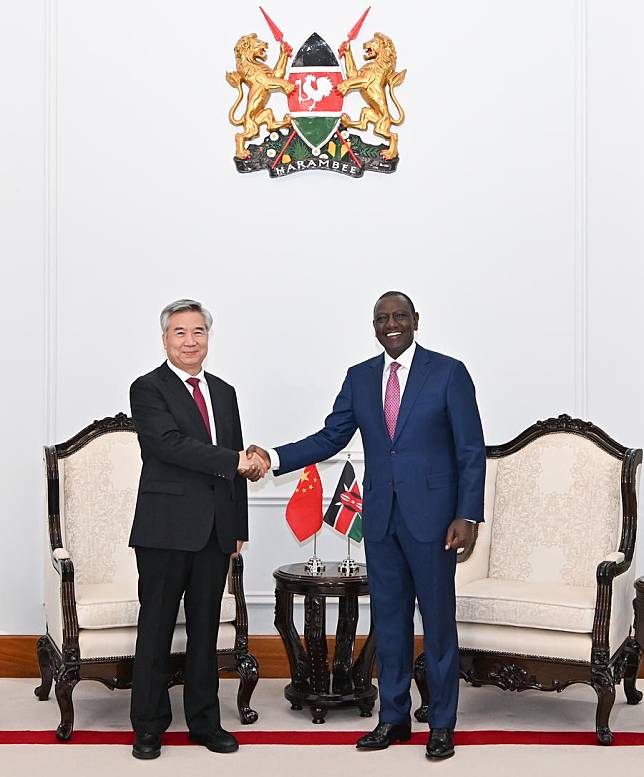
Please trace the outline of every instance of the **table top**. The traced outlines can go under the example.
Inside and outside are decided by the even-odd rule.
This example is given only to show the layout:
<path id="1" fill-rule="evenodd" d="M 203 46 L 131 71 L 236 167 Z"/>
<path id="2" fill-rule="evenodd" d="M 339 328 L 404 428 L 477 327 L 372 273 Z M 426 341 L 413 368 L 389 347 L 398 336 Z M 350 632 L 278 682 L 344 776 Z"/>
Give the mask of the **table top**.
<path id="1" fill-rule="evenodd" d="M 321 595 L 366 595 L 368 591 L 368 585 L 366 564 L 359 564 L 358 572 L 351 576 L 343 576 L 337 571 L 340 561 L 325 561 L 326 570 L 323 575 L 316 576 L 308 574 L 305 563 L 288 564 L 277 568 L 273 573 L 277 586 L 298 593 L 315 593 Z"/>

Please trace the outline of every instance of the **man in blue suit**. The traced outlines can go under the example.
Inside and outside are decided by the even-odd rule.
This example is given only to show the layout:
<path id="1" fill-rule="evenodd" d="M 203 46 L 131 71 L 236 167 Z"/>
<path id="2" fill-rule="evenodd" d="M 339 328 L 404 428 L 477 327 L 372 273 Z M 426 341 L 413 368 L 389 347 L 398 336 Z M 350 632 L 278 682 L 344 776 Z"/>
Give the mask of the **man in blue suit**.
<path id="1" fill-rule="evenodd" d="M 365 456 L 363 521 L 369 585 L 375 629 L 380 698 L 379 726 L 356 742 L 360 750 L 379 750 L 410 738 L 410 689 L 413 660 L 413 618 L 416 598 L 422 618 L 430 704 L 429 721 L 431 731 L 426 754 L 434 760 L 454 755 L 453 732 L 456 721 L 459 672 L 454 583 L 457 548 L 471 545 L 474 524 L 483 520 L 485 448 L 473 383 L 464 365 L 456 359 L 427 350 L 414 342 L 419 317 L 409 296 L 392 290 L 382 295 L 375 304 L 373 326 L 385 353 L 350 368 L 323 429 L 305 439 L 268 451 L 252 446 L 279 475 L 328 459 L 344 448 L 360 428 Z"/>

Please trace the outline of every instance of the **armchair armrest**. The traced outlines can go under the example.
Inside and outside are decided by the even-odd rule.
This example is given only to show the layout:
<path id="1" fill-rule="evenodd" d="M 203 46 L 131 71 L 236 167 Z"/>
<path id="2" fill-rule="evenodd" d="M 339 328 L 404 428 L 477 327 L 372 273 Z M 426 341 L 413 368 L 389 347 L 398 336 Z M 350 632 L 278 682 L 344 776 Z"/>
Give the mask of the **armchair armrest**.
<path id="1" fill-rule="evenodd" d="M 606 664 L 619 646 L 618 642 L 627 636 L 632 613 L 628 596 L 632 597 L 632 576 L 631 561 L 622 550 L 609 553 L 598 565 L 596 570 L 597 590 L 594 622 L 592 633 L 592 662 Z M 630 569 L 631 575 L 625 575 Z"/>
<path id="2" fill-rule="evenodd" d="M 71 563 L 71 557 L 69 553 L 65 548 L 61 547 L 53 548 L 51 555 L 53 564 L 55 568 L 62 577 L 62 570 L 63 562 L 69 560 Z"/>
<path id="3" fill-rule="evenodd" d="M 239 554 L 231 559 L 230 588 L 230 592 L 235 596 L 236 612 L 234 624 L 236 634 L 234 649 L 236 653 L 244 652 L 248 652 L 248 617 L 244 591 L 243 578 L 244 564 L 242 555 Z"/>
<path id="4" fill-rule="evenodd" d="M 79 661 L 79 655 L 78 632 L 79 632 L 75 594 L 75 585 L 74 566 L 69 551 L 63 547 L 54 547 L 51 552 L 51 556 L 53 567 L 60 576 L 60 611 L 62 615 L 62 652 L 66 661 Z"/>

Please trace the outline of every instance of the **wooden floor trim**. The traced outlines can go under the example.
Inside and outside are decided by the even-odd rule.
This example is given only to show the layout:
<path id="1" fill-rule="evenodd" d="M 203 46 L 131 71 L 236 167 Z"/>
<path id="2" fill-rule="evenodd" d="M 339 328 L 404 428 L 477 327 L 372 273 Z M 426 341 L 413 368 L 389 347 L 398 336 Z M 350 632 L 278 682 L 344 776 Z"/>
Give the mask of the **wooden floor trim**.
<path id="1" fill-rule="evenodd" d="M 39 677 L 39 671 L 36 653 L 36 642 L 39 636 L 19 635 L 4 636 L 0 637 L 0 677 Z"/>
<path id="2" fill-rule="evenodd" d="M 0 636 L 0 677 L 39 677 L 39 672 L 36 654 L 36 647 L 37 635 L 21 635 L 17 636 Z M 276 635 L 249 636 L 249 650 L 259 660 L 261 677 L 268 678 L 289 678 L 289 664 L 281 638 Z M 357 636 L 356 642 L 358 652 L 364 643 L 366 636 Z M 329 636 L 329 654 L 333 655 L 336 640 Z M 422 649 L 420 639 L 417 638 L 417 653 Z"/>
<path id="3" fill-rule="evenodd" d="M 0 677 L 39 677 L 39 672 L 36 654 L 37 635 L 0 635 Z M 281 638 L 273 635 L 249 636 L 249 650 L 259 661 L 261 678 L 289 678 L 289 665 Z M 415 640 L 415 655 L 422 651 L 422 637 L 417 636 Z M 364 643 L 366 636 L 357 636 L 356 645 L 358 652 Z M 335 640 L 331 635 L 328 639 L 329 645 L 329 654 L 333 655 Z M 644 679 L 644 661 L 639 676 Z"/>

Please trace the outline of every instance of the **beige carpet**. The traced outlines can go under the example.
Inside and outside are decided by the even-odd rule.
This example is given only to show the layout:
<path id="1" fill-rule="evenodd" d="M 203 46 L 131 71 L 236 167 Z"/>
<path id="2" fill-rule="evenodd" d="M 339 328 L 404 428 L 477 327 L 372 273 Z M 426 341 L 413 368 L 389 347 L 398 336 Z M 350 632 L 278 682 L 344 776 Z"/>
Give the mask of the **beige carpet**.
<path id="1" fill-rule="evenodd" d="M 644 761 L 644 747 L 615 747 L 552 745 L 470 745 L 458 747 L 456 757 L 440 764 L 425 760 L 423 745 L 398 745 L 377 753 L 358 752 L 351 746 L 246 745 L 233 755 L 215 755 L 198 746 L 164 746 L 161 758 L 151 762 L 135 762 L 127 745 L 26 745 L 0 744 L 0 776 L 12 777 L 32 776 L 40 769 L 50 775 L 74 774 L 92 777 L 140 775 L 204 775 L 231 768 L 235 775 L 277 775 L 301 773 L 307 777 L 349 774 L 353 777 L 390 777 L 396 770 L 402 775 L 426 774 L 428 770 L 438 770 L 442 773 L 497 777 L 512 773 L 523 777 L 568 774 L 579 769 L 586 775 L 605 775 L 609 770 L 639 768 Z M 493 688 L 475 689 L 462 685 L 458 731 L 593 731 L 596 694 L 584 686 L 571 687 L 561 695 L 528 691 L 518 695 Z M 224 680 L 220 693 L 223 723 L 230 731 L 309 731 L 313 737 L 320 732 L 369 730 L 378 718 L 363 719 L 353 709 L 331 710 L 324 725 L 313 726 L 306 711 L 292 711 L 282 695 L 283 680 L 261 680 L 252 701 L 261 718 L 251 727 L 240 726 L 235 709 L 236 680 Z M 0 683 L 0 731 L 30 731 L 53 730 L 59 721 L 56 701 L 38 702 L 33 695 L 34 680 L 2 679 Z M 128 730 L 129 692 L 112 692 L 97 684 L 86 682 L 78 685 L 74 694 L 77 730 L 116 732 Z M 644 704 L 633 708 L 624 703 L 623 691 L 620 687 L 610 723 L 615 732 L 644 732 Z M 185 731 L 179 687 L 172 690 L 175 719 L 170 730 Z M 425 732 L 425 727 L 415 723 L 414 731 Z"/>

